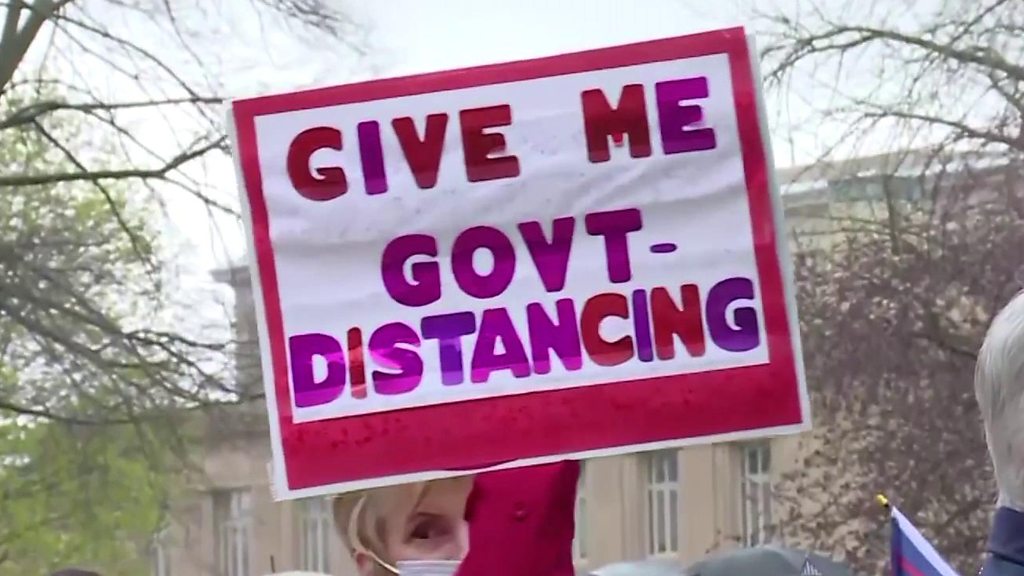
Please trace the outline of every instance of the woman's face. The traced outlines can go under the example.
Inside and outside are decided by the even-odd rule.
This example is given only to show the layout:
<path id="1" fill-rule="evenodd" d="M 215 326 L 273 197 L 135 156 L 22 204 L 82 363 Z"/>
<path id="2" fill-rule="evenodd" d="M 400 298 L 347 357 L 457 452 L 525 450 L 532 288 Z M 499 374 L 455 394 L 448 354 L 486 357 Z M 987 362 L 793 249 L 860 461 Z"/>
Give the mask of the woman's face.
<path id="1" fill-rule="evenodd" d="M 388 510 L 384 518 L 384 544 L 386 556 L 394 562 L 417 560 L 461 560 L 468 551 L 468 526 L 464 518 L 467 500 L 472 486 L 471 477 L 431 482 L 424 490 L 415 509 L 405 506 L 396 506 Z"/>

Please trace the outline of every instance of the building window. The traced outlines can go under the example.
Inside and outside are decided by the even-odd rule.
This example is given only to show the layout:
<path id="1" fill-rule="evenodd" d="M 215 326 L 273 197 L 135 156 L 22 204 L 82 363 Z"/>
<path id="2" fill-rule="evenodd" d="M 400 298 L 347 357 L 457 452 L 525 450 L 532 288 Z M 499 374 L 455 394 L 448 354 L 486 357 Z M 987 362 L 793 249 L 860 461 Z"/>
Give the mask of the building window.
<path id="1" fill-rule="evenodd" d="M 573 542 L 573 557 L 575 561 L 584 561 L 587 557 L 588 534 L 587 529 L 587 468 L 586 463 L 581 461 L 580 464 L 580 474 L 575 503 L 575 532 Z"/>
<path id="2" fill-rule="evenodd" d="M 214 493 L 214 521 L 216 533 L 219 569 L 220 576 L 250 576 L 250 547 L 252 511 L 251 493 L 247 490 L 234 490 Z"/>
<path id="3" fill-rule="evenodd" d="M 155 535 L 152 542 L 151 549 L 152 576 L 171 576 L 169 552 L 169 537 L 170 531 L 168 528 L 164 528 Z"/>
<path id="4" fill-rule="evenodd" d="M 300 529 L 299 535 L 300 557 L 300 569 L 313 572 L 329 573 L 330 544 L 333 540 L 333 522 L 330 498 L 312 498 L 299 502 Z"/>
<path id="5" fill-rule="evenodd" d="M 921 181 L 918 177 L 896 176 L 888 176 L 883 179 L 883 184 L 887 193 L 897 200 L 913 201 L 920 200 L 923 194 L 923 189 Z"/>
<path id="6" fill-rule="evenodd" d="M 679 553 L 679 486 L 678 451 L 672 450 L 652 453 L 646 456 L 647 503 L 646 508 L 646 522 L 648 549 L 648 554 L 652 556 Z"/>
<path id="7" fill-rule="evenodd" d="M 771 508 L 771 479 L 770 474 L 771 458 L 771 450 L 768 442 L 742 446 L 742 456 L 743 468 L 741 488 L 743 543 L 747 546 L 758 546 L 768 542 L 772 523 Z"/>

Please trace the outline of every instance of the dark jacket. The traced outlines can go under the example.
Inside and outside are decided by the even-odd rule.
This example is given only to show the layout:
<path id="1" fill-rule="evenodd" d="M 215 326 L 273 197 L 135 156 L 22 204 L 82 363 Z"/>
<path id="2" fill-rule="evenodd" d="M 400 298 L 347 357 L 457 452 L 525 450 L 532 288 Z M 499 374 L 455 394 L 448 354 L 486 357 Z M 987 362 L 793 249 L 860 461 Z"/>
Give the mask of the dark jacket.
<path id="1" fill-rule="evenodd" d="M 994 517 L 993 526 L 988 545 L 989 557 L 981 572 L 981 576 L 1024 576 L 1024 513 L 1007 508 L 999 508 Z"/>

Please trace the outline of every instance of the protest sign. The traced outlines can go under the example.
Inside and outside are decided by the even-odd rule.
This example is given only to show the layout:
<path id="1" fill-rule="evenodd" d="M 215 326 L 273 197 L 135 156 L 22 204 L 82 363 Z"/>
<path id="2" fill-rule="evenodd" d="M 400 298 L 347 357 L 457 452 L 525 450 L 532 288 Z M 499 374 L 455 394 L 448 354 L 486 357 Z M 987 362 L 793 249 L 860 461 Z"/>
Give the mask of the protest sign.
<path id="1" fill-rule="evenodd" d="M 488 467 L 521 465 L 798 431 L 809 425 L 792 295 L 759 103 L 759 87 L 745 31 L 739 28 L 548 58 L 241 100 L 232 105 L 233 132 L 251 244 L 253 277 L 273 444 L 275 492 L 281 499 L 459 474 Z"/>

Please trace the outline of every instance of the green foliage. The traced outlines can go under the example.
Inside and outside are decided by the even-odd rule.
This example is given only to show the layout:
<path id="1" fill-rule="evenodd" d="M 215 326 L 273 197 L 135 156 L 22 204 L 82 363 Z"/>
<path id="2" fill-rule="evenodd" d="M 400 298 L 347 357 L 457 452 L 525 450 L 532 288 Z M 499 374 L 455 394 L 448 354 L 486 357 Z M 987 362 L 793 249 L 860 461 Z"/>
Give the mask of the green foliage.
<path id="1" fill-rule="evenodd" d="M 162 291 L 154 229 L 149 223 L 151 210 L 134 195 L 129 203 L 130 182 L 53 183 L 0 189 L 0 519 L 0 575 L 41 574 L 65 565 L 94 566 L 108 576 L 145 574 L 147 543 L 160 524 L 170 482 L 167 470 L 174 455 L 184 453 L 184 443 L 171 417 L 183 394 L 182 354 L 172 347 L 170 339 L 150 329 L 162 308 Z M 53 142 L 102 154 L 101 143 L 90 143 L 67 116 L 51 115 L 42 121 L 0 131 L 0 174 L 73 169 L 77 158 L 61 151 Z M 0 104 L 0 119 L 32 101 L 6 94 Z"/>
<path id="2" fill-rule="evenodd" d="M 0 537 L 0 575 L 42 574 L 67 565 L 101 567 L 106 576 L 143 574 L 146 568 L 145 536 L 156 531 L 162 522 L 160 504 L 166 496 L 166 482 L 138 452 L 138 431 L 122 427 L 77 427 L 55 423 L 32 425 L 11 422 L 0 427 L 0 451 L 5 461 L 0 469 Z"/>

